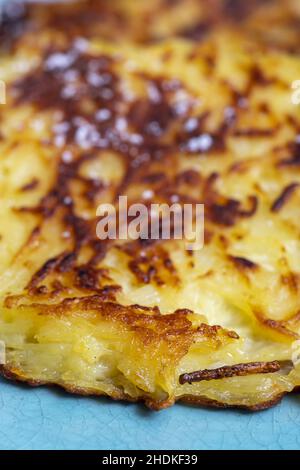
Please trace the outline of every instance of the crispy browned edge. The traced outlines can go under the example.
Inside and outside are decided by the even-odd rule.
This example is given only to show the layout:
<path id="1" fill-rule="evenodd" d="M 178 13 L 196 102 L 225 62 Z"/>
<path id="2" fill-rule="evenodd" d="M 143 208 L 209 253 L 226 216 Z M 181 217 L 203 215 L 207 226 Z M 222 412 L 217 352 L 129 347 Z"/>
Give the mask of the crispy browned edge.
<path id="1" fill-rule="evenodd" d="M 279 402 L 286 393 L 282 393 L 277 395 L 274 399 L 252 406 L 238 405 L 231 405 L 206 398 L 202 396 L 198 397 L 187 395 L 181 397 L 176 401 L 182 401 L 186 403 L 211 407 L 220 408 L 239 408 L 254 411 L 270 408 Z M 54 384 L 41 381 L 34 381 L 22 376 L 15 371 L 13 367 L 5 366 L 0 366 L 0 373 L 8 379 L 26 383 L 31 386 L 53 385 L 57 385 L 63 388 L 70 393 L 84 395 L 95 396 L 103 395 L 107 394 L 90 389 L 85 389 L 73 386 L 68 386 L 64 384 Z M 137 401 L 142 401 L 150 408 L 156 410 L 162 409 L 172 405 L 175 401 L 171 399 L 160 402 L 156 402 L 145 394 L 138 399 L 134 399 L 122 392 L 117 392 L 110 397 L 115 400 L 123 400 L 132 402 Z M 255 313 L 257 318 L 265 327 L 274 329 L 280 333 L 291 337 L 298 338 L 297 334 L 292 332 L 279 322 L 265 318 L 259 311 Z M 297 186 L 294 184 L 286 188 L 274 203 L 271 209 L 275 212 L 279 211 L 287 200 L 290 197 Z M 230 257 L 234 263 L 241 267 L 254 269 L 255 267 L 251 261 L 239 258 Z M 242 212 L 242 215 L 252 215 L 256 208 L 256 201 L 253 201 L 253 210 L 248 213 Z M 215 210 L 214 213 L 215 219 L 219 215 L 219 211 Z M 228 216 L 223 222 L 229 224 Z M 222 211 L 225 209 L 222 207 Z"/>
<path id="2" fill-rule="evenodd" d="M 9 380 L 26 384 L 31 387 L 50 386 L 58 387 L 69 393 L 89 397 L 105 397 L 113 399 L 115 401 L 126 401 L 132 403 L 142 402 L 150 409 L 156 411 L 160 411 L 173 405 L 177 402 L 181 402 L 188 405 L 194 405 L 207 408 L 228 409 L 232 408 L 235 409 L 245 410 L 250 412 L 266 410 L 277 405 L 288 392 L 284 393 L 280 393 L 270 400 L 262 402 L 252 406 L 248 406 L 244 404 L 235 404 L 233 405 L 224 403 L 202 396 L 184 395 L 176 400 L 170 399 L 158 402 L 145 395 L 135 399 L 126 394 L 121 392 L 113 395 L 107 395 L 103 392 L 77 387 L 69 386 L 65 384 L 55 383 L 50 383 L 43 381 L 31 380 L 19 375 L 6 365 L 0 365 L 0 375 Z M 292 392 L 300 393 L 300 387 L 296 387 Z"/>

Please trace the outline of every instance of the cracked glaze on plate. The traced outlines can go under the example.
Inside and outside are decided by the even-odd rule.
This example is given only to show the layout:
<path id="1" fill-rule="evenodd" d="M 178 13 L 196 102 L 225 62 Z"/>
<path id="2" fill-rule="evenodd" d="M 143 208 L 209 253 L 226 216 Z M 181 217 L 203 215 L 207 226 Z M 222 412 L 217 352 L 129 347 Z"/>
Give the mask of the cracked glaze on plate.
<path id="1" fill-rule="evenodd" d="M 26 386 L 14 385 L 0 379 L 0 449 L 8 450 L 13 449 L 51 449 L 55 450 L 74 449 L 155 449 L 179 449 L 201 450 L 208 449 L 300 449 L 300 415 L 299 398 L 296 394 L 285 399 L 275 408 L 253 414 L 230 410 L 207 410 L 181 405 L 156 413 L 146 410 L 142 406 L 113 402 L 103 399 L 74 397 L 54 389 L 39 388 L 33 389 Z"/>

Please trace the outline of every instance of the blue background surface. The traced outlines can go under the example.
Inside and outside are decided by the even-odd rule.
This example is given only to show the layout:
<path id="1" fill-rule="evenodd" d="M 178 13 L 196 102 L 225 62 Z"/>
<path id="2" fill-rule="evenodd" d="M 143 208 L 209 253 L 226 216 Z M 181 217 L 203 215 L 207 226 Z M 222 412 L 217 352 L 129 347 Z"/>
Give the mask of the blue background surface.
<path id="1" fill-rule="evenodd" d="M 74 397 L 56 389 L 39 388 L 34 390 L 26 386 L 13 384 L 0 379 L 0 449 L 102 449 L 109 450 L 145 449 L 190 450 L 217 449 L 300 449 L 300 396 L 295 395 L 285 398 L 282 403 L 269 410 L 252 414 L 247 412 L 228 410 L 211 410 L 192 407 L 178 404 L 172 408 L 159 412 L 149 411 L 141 405 L 136 405 L 113 402 L 103 398 L 88 398 Z"/>

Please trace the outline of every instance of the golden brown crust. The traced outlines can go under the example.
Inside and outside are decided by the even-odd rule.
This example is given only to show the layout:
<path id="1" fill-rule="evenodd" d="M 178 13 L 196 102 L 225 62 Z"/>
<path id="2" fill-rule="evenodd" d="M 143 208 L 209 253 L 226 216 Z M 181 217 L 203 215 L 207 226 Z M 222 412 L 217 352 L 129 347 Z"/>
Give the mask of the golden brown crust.
<path id="1" fill-rule="evenodd" d="M 277 405 L 281 401 L 285 394 L 278 394 L 277 396 L 268 401 L 262 402 L 255 405 L 246 405 L 236 403 L 232 405 L 227 403 L 223 403 L 216 400 L 210 399 L 204 396 L 183 395 L 175 401 L 186 403 L 185 404 L 212 408 L 227 409 L 234 408 L 253 412 L 266 410 Z M 28 385 L 32 387 L 49 386 L 59 386 L 67 392 L 72 394 L 84 396 L 106 396 L 106 394 L 101 392 L 97 392 L 94 390 L 85 389 L 70 385 L 44 382 L 27 379 L 23 377 L 18 373 L 12 370 L 7 366 L 0 365 L 0 373 L 9 380 L 26 383 Z M 158 402 L 146 396 L 135 399 L 126 394 L 118 393 L 110 394 L 109 398 L 118 401 L 126 401 L 131 403 L 144 402 L 147 407 L 154 411 L 160 411 L 169 407 L 175 403 L 174 399 Z M 297 388 L 293 392 L 298 393 Z"/>
<path id="2" fill-rule="evenodd" d="M 35 380 L 29 379 L 23 376 L 21 371 L 17 371 L 12 367 L 5 365 L 0 365 L 0 372 L 2 376 L 9 380 L 17 382 L 21 382 L 26 384 L 31 387 L 52 386 L 58 386 L 67 392 L 71 394 L 79 395 L 84 396 L 107 396 L 104 392 L 102 392 L 90 389 L 86 389 L 72 385 L 68 384 L 50 383 L 46 381 Z M 108 396 L 113 399 L 114 400 L 122 400 L 130 402 L 134 402 L 138 401 L 128 395 L 124 393 L 117 392 Z"/>
<path id="3" fill-rule="evenodd" d="M 298 383 L 297 368 L 291 373 L 280 368 L 281 361 L 291 360 L 292 342 L 299 339 L 299 220 L 294 217 L 299 187 L 300 124 L 296 110 L 290 103 L 290 84 L 299 71 L 299 60 L 288 53 L 297 51 L 294 28 L 279 41 L 261 32 L 260 41 L 252 42 L 262 10 L 272 25 L 274 13 L 283 12 L 279 2 L 210 1 L 214 9 L 203 8 L 208 2 L 188 0 L 181 2 L 187 12 L 198 12 L 181 19 L 179 3 L 120 0 L 113 3 L 93 0 L 61 7 L 31 6 L 12 21 L 6 18 L 2 30 L 9 40 L 10 54 L 3 52 L 8 85 L 8 103 L 0 117 L 2 125 L 0 175 L 4 175 L 4 206 L 0 233 L 1 293 L 0 338 L 8 343 L 8 364 L 0 369 L 3 375 L 35 385 L 56 383 L 72 393 L 108 395 L 115 399 L 143 401 L 152 409 L 162 409 L 180 400 L 212 406 L 239 406 L 253 410 L 267 408 Z M 130 203 L 205 203 L 205 248 L 198 254 L 171 240 L 102 241 L 98 239 L 96 210 L 101 201 L 117 205 L 118 196 L 126 194 Z M 222 397 L 228 384 L 228 403 L 210 399 L 204 381 L 218 379 L 213 397 Z M 285 30 L 294 10 L 291 0 L 282 21 L 276 20 L 277 28 Z M 237 32 L 237 23 L 248 33 L 240 36 Z M 238 365 L 215 368 L 227 362 Z M 202 369 L 196 373 L 185 375 L 185 371 Z M 215 326 L 226 322 L 230 329 Z M 165 25 L 159 21 L 166 14 Z"/>
<path id="4" fill-rule="evenodd" d="M 181 401 L 188 404 L 199 406 L 225 409 L 230 408 L 235 408 L 248 411 L 261 411 L 266 410 L 277 405 L 282 399 L 285 394 L 279 394 L 274 398 L 268 401 L 262 402 L 258 404 L 249 406 L 241 404 L 236 404 L 232 405 L 224 403 L 219 402 L 215 400 L 209 399 L 205 397 L 189 396 L 188 395 L 181 398 Z"/>

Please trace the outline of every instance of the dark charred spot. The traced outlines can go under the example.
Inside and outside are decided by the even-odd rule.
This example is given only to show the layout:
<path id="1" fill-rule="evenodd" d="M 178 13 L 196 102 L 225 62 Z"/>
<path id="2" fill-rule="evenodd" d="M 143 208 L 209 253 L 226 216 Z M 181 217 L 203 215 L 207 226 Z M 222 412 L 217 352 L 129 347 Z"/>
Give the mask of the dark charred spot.
<path id="1" fill-rule="evenodd" d="M 92 227 L 88 221 L 77 216 L 72 213 L 66 214 L 65 221 L 68 228 L 72 229 L 76 245 L 76 251 L 85 243 L 89 242 L 92 237 L 91 233 Z"/>
<path id="2" fill-rule="evenodd" d="M 139 246 L 142 241 L 130 242 L 121 249 L 129 255 L 131 259 L 128 264 L 129 268 L 138 280 L 146 285 L 154 281 L 157 285 L 172 284 L 178 285 L 179 279 L 176 268 L 173 263 L 167 251 L 163 247 L 153 243 L 153 240 L 149 240 L 151 243 L 149 245 L 145 244 Z"/>
<path id="3" fill-rule="evenodd" d="M 62 111 L 63 119 L 53 127 L 53 143 L 61 148 L 67 143 L 74 143 L 83 149 L 91 147 L 109 147 L 108 141 L 111 141 L 114 137 L 110 130 L 116 115 L 116 104 L 121 101 L 118 91 L 118 79 L 112 70 L 112 60 L 105 56 L 93 56 L 80 53 L 75 47 L 67 50 L 49 52 L 45 57 L 41 66 L 13 84 L 17 104 L 30 103 L 42 110 L 54 109 Z M 83 103 L 91 103 L 94 111 L 87 113 Z"/>
<path id="4" fill-rule="evenodd" d="M 97 270 L 90 266 L 81 266 L 77 268 L 76 279 L 76 285 L 81 288 L 85 289 L 96 290 L 99 286 L 99 274 Z"/>
<path id="5" fill-rule="evenodd" d="M 237 200 L 230 200 L 223 204 L 213 204 L 210 208 L 210 212 L 212 220 L 216 223 L 221 225 L 230 226 L 234 225 L 239 210 L 240 204 Z"/>
<path id="6" fill-rule="evenodd" d="M 172 258 L 167 257 L 163 260 L 163 264 L 164 266 L 170 273 L 175 274 L 176 274 L 176 269 L 171 259 Z"/>
<path id="7" fill-rule="evenodd" d="M 235 265 L 238 269 L 241 269 L 254 270 L 258 268 L 258 265 L 255 263 L 243 257 L 231 256 L 229 256 L 229 258 Z"/>
<path id="8" fill-rule="evenodd" d="M 174 104 L 171 103 L 171 98 L 174 92 L 178 91 L 181 87 L 180 83 L 176 81 L 168 81 L 163 78 L 150 79 L 146 76 L 142 76 L 148 83 L 148 97 L 138 100 L 132 104 L 129 110 L 127 119 L 130 125 L 138 134 L 144 138 L 146 146 L 159 139 L 166 133 L 174 121 L 180 117 L 180 113 Z"/>
<path id="9" fill-rule="evenodd" d="M 276 129 L 263 129 L 253 128 L 249 128 L 247 129 L 237 129 L 234 133 L 235 136 L 238 137 L 257 138 L 270 137 L 276 132 Z"/>
<path id="10" fill-rule="evenodd" d="M 30 281 L 27 287 L 29 291 L 31 291 L 38 287 L 38 284 L 46 278 L 49 274 L 53 272 L 60 262 L 60 257 L 56 257 L 46 261 L 42 267 L 36 272 Z"/>
<path id="11" fill-rule="evenodd" d="M 109 285 L 100 289 L 100 293 L 103 298 L 105 298 L 105 300 L 116 300 L 116 296 L 119 292 L 123 291 L 122 290 L 121 286 L 117 285 Z"/>
<path id="12" fill-rule="evenodd" d="M 259 106 L 259 111 L 265 114 L 270 114 L 270 107 L 268 103 L 261 103 Z"/>
<path id="13" fill-rule="evenodd" d="M 183 308 L 185 309 L 178 309 L 173 313 L 178 314 L 182 314 L 186 315 L 193 314 L 193 311 L 189 309 Z"/>
<path id="14" fill-rule="evenodd" d="M 286 187 L 282 192 L 278 198 L 276 199 L 272 205 L 271 210 L 272 212 L 276 213 L 280 211 L 293 195 L 296 190 L 299 186 L 299 183 L 292 183 Z"/>
<path id="15" fill-rule="evenodd" d="M 30 103 L 36 104 L 42 109 L 52 108 L 54 106 L 60 107 L 62 103 L 62 98 L 60 94 L 62 86 L 58 80 L 51 80 L 51 74 L 41 70 L 22 78 L 16 81 L 13 87 L 17 97 L 16 102 L 17 104 Z"/>
<path id="16" fill-rule="evenodd" d="M 300 167 L 300 143 L 292 143 L 291 145 L 290 143 L 288 150 L 290 154 L 290 156 L 279 161 L 278 166 L 281 167 Z"/>
<path id="17" fill-rule="evenodd" d="M 34 207 L 22 207 L 17 210 L 21 212 L 26 212 L 41 215 L 44 219 L 52 217 L 56 211 L 59 207 L 60 200 L 59 196 L 59 192 L 55 189 L 49 192 L 45 197 L 43 197 L 38 205 Z"/>
<path id="18" fill-rule="evenodd" d="M 56 292 L 63 292 L 65 288 L 64 287 L 62 283 L 57 279 L 55 279 L 51 284 L 52 289 Z"/>
<path id="19" fill-rule="evenodd" d="M 264 314 L 259 311 L 254 310 L 254 314 L 257 320 L 263 325 L 267 328 L 269 328 L 279 333 L 284 336 L 295 339 L 299 339 L 299 335 L 285 326 L 284 321 L 278 321 L 271 318 L 267 318 Z"/>
<path id="20" fill-rule="evenodd" d="M 35 289 L 34 290 L 34 295 L 46 295 L 48 293 L 48 289 L 47 286 L 43 285 L 40 286 Z"/>
<path id="21" fill-rule="evenodd" d="M 146 174 L 143 178 L 143 182 L 151 184 L 155 184 L 163 182 L 166 178 L 166 174 L 162 172 L 157 172 L 159 173 L 154 173 L 147 175 Z"/>
<path id="22" fill-rule="evenodd" d="M 211 29 L 211 25 L 207 22 L 200 21 L 184 29 L 179 32 L 179 36 L 188 39 L 199 42 L 200 41 L 201 41 L 207 36 Z"/>
<path id="23" fill-rule="evenodd" d="M 145 284 L 149 284 L 155 275 L 157 274 L 156 269 L 154 266 L 149 266 L 143 269 L 142 265 L 144 264 L 144 260 L 134 260 L 130 261 L 128 266 L 133 273 L 139 281 Z"/>
<path id="24" fill-rule="evenodd" d="M 75 264 L 76 260 L 76 253 L 74 253 L 72 252 L 65 255 L 61 260 L 57 268 L 57 271 L 63 273 L 68 272 L 72 270 Z"/>
<path id="25" fill-rule="evenodd" d="M 245 218 L 250 217 L 254 215 L 257 209 L 258 205 L 258 199 L 254 196 L 250 196 L 249 199 L 250 208 L 247 210 L 242 208 L 241 203 L 238 201 L 233 199 L 229 199 L 225 202 L 221 204 L 214 203 L 210 206 L 208 210 L 212 221 L 218 224 L 223 225 L 229 227 L 235 225 L 239 218 Z"/>
<path id="26" fill-rule="evenodd" d="M 171 106 L 167 103 L 162 101 L 154 103 L 148 100 L 141 100 L 134 103 L 131 108 L 128 117 L 129 121 L 135 130 L 142 136 L 155 137 L 159 137 L 165 132 L 172 121 L 175 117 L 175 113 Z"/>
<path id="27" fill-rule="evenodd" d="M 170 7 L 171 8 L 178 5 L 181 1 L 182 0 L 163 0 L 162 8 L 166 9 L 167 11 Z"/>
<path id="28" fill-rule="evenodd" d="M 230 19 L 238 22 L 247 18 L 256 9 L 263 4 L 271 3 L 269 2 L 273 0 L 252 0 L 248 1 L 242 0 L 224 0 L 223 5 L 223 13 Z"/>
<path id="29" fill-rule="evenodd" d="M 182 172 L 176 176 L 176 184 L 180 185 L 182 184 L 190 186 L 195 186 L 199 185 L 201 181 L 201 177 L 199 173 L 195 170 L 191 169 Z"/>
<path id="30" fill-rule="evenodd" d="M 251 69 L 250 73 L 252 85 L 268 86 L 275 83 L 277 81 L 276 80 L 272 78 L 266 77 L 264 73 L 258 65 L 254 65 Z"/>
<path id="31" fill-rule="evenodd" d="M 25 192 L 30 191 L 36 189 L 39 184 L 39 180 L 37 178 L 33 178 L 31 181 L 20 188 L 20 191 Z"/>
<path id="32" fill-rule="evenodd" d="M 218 380 L 231 377 L 244 376 L 260 374 L 265 374 L 278 372 L 281 368 L 280 362 L 274 361 L 272 362 L 256 362 L 250 363 L 238 364 L 231 366 L 226 366 L 215 369 L 207 369 L 185 374 L 181 375 L 179 381 L 181 385 L 188 383 L 200 382 L 201 381 Z"/>
<path id="33" fill-rule="evenodd" d="M 225 151 L 225 138 L 228 127 L 225 121 L 215 133 L 207 132 L 206 127 L 206 121 L 209 115 L 210 114 L 206 113 L 197 117 L 190 117 L 184 121 L 182 126 L 175 137 L 179 149 L 184 152 L 190 154 L 203 154 L 215 151 Z"/>
<path id="34" fill-rule="evenodd" d="M 123 31 L 128 26 L 126 16 L 112 7 L 110 3 L 102 0 L 85 0 L 83 5 L 79 2 L 72 2 L 68 5 L 59 6 L 55 4 L 46 6 L 48 15 L 47 20 L 47 25 L 52 28 L 64 32 L 70 39 L 78 37 L 93 37 L 100 34 L 103 38 L 113 39 L 112 31 Z"/>
<path id="35" fill-rule="evenodd" d="M 291 292 L 295 293 L 299 292 L 298 291 L 299 280 L 297 274 L 293 273 L 294 272 L 290 272 L 288 273 L 280 276 L 282 277 L 280 278 L 283 285 L 287 287 Z"/>
<path id="36" fill-rule="evenodd" d="M 94 203 L 96 198 L 99 194 L 105 187 L 104 183 L 100 180 L 96 179 L 87 179 L 83 180 L 87 188 L 83 191 L 83 195 L 89 202 Z"/>
<path id="37" fill-rule="evenodd" d="M 23 1 L 10 0 L 9 2 L 4 2 L 4 7 L 2 4 L 0 7 L 0 42 L 1 48 L 4 48 L 4 50 L 10 50 L 14 45 L 16 40 L 23 34 L 26 29 L 27 19 L 27 10 L 26 6 Z"/>
<path id="38" fill-rule="evenodd" d="M 114 70 L 115 60 L 105 56 L 93 56 L 78 50 L 75 43 L 67 50 L 51 50 L 45 56 L 42 65 L 14 83 L 13 88 L 16 104 L 29 103 L 42 110 L 59 110 L 62 117 L 53 127 L 52 144 L 63 149 L 69 145 L 74 146 L 82 151 L 87 151 L 108 149 L 120 153 L 125 160 L 128 170 L 126 177 L 129 182 L 136 169 L 154 160 L 161 160 L 172 151 L 177 151 L 173 141 L 169 142 L 163 141 L 169 130 L 187 114 L 191 102 L 178 106 L 174 100 L 174 94 L 183 87 L 177 80 L 167 80 L 163 77 L 153 78 L 141 75 L 148 89 L 148 97 L 140 98 L 130 104 L 120 91 L 120 78 Z M 83 195 L 92 203 L 100 188 L 97 181 L 89 181 L 93 187 Z M 78 170 L 69 164 L 60 170 L 61 176 L 70 178 Z"/>

